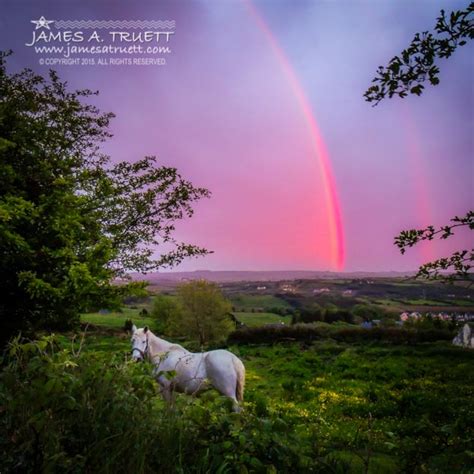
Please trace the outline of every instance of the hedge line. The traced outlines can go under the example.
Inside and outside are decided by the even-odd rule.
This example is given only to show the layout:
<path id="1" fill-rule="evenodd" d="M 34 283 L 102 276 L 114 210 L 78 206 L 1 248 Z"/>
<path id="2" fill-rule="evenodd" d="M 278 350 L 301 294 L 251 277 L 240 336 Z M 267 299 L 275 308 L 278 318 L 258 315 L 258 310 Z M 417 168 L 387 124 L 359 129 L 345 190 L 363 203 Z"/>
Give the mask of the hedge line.
<path id="1" fill-rule="evenodd" d="M 232 344 L 260 344 L 290 341 L 310 342 L 318 339 L 331 338 L 339 341 L 348 342 L 381 341 L 397 344 L 413 344 L 443 340 L 447 341 L 452 339 L 454 335 L 451 331 L 444 329 L 408 329 L 404 328 L 382 327 L 367 329 L 356 327 L 339 328 L 335 329 L 315 326 L 311 324 L 297 324 L 293 326 L 241 328 L 230 334 L 228 342 Z"/>

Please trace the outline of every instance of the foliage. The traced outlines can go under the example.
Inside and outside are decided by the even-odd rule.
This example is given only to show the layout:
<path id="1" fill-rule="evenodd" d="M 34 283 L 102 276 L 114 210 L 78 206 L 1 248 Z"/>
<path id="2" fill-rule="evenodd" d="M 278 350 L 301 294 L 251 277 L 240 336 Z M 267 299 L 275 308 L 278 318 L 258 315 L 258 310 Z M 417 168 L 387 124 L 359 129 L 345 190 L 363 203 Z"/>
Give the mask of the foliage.
<path id="1" fill-rule="evenodd" d="M 182 317 L 181 311 L 181 307 L 175 297 L 167 295 L 159 294 L 154 297 L 153 304 L 151 311 L 151 316 L 156 322 L 155 327 L 158 332 L 165 333 L 169 331 L 173 332 L 172 328 L 175 321 L 179 321 Z"/>
<path id="2" fill-rule="evenodd" d="M 452 329 L 433 328 L 427 329 L 421 328 L 416 330 L 407 328 L 391 327 L 378 327 L 370 329 L 366 329 L 356 326 L 347 324 L 341 327 L 329 324 L 309 324 L 299 323 L 291 326 L 273 327 L 258 327 L 238 329 L 230 334 L 228 340 L 229 344 L 271 344 L 283 341 L 293 341 L 310 342 L 322 339 L 332 338 L 336 340 L 349 342 L 380 341 L 397 344 L 413 344 L 443 340 L 451 340 L 454 336 Z"/>
<path id="3" fill-rule="evenodd" d="M 380 66 L 375 77 L 372 82 L 376 83 L 367 89 L 364 95 L 366 100 L 376 105 L 387 96 L 391 99 L 394 95 L 404 99 L 409 94 L 422 95 L 424 84 L 427 80 L 434 86 L 440 83 L 439 69 L 435 61 L 442 58 L 449 58 L 459 46 L 465 45 L 468 39 L 474 39 L 474 24 L 472 17 L 474 10 L 474 3 L 470 3 L 465 10 L 454 11 L 447 17 L 443 9 L 440 13 L 435 28 L 435 34 L 429 32 L 417 33 L 408 48 L 402 51 L 400 55 L 391 59 L 387 67 Z"/>
<path id="4" fill-rule="evenodd" d="M 354 322 L 353 314 L 348 310 L 337 306 L 331 303 L 326 304 L 323 309 L 318 303 L 312 302 L 309 304 L 304 304 L 294 315 L 292 319 L 293 324 L 298 323 L 311 323 L 321 321 L 329 323 L 340 321 L 350 323 Z"/>
<path id="5" fill-rule="evenodd" d="M 438 76 L 439 70 L 435 63 L 435 58 L 449 58 L 458 47 L 466 44 L 466 39 L 474 39 L 474 21 L 472 17 L 474 10 L 474 2 L 471 2 L 465 10 L 451 12 L 448 19 L 443 9 L 437 20 L 435 29 L 438 37 L 429 32 L 417 33 L 410 46 L 401 53 L 401 57 L 395 56 L 386 68 L 379 67 L 378 74 L 372 82 L 376 83 L 365 92 L 364 96 L 368 102 L 375 102 L 374 106 L 387 97 L 392 98 L 395 94 L 402 98 L 406 97 L 408 93 L 421 95 L 424 88 L 423 84 L 427 79 L 433 85 L 437 85 L 440 81 Z M 432 279 L 439 279 L 450 282 L 454 279 L 472 280 L 471 267 L 470 262 L 474 261 L 474 249 L 456 251 L 449 257 L 441 258 L 423 265 L 419 268 L 416 277 Z M 422 240 L 432 240 L 438 233 L 443 240 L 452 235 L 452 229 L 459 226 L 468 226 L 472 230 L 474 226 L 474 212 L 470 211 L 463 217 L 456 216 L 450 221 L 455 224 L 443 226 L 436 231 L 432 225 L 424 229 L 403 231 L 395 238 L 395 242 L 403 255 L 406 247 L 410 247 Z M 454 275 L 444 275 L 443 272 L 449 272 L 454 270 Z"/>
<path id="6" fill-rule="evenodd" d="M 415 276 L 430 279 L 442 279 L 446 281 L 461 280 L 472 281 L 471 262 L 474 261 L 474 249 L 454 252 L 450 257 L 439 259 L 422 265 Z M 465 216 L 461 217 L 456 216 L 450 221 L 454 224 L 443 226 L 437 229 L 432 226 L 422 229 L 414 229 L 406 231 L 402 231 L 395 239 L 395 243 L 404 255 L 406 248 L 411 247 L 423 240 L 432 240 L 436 237 L 443 239 L 447 239 L 453 235 L 453 229 L 460 227 L 467 227 L 471 230 L 474 230 L 474 211 L 469 211 Z M 454 274 L 443 274 L 443 272 L 451 272 L 454 271 Z"/>
<path id="7" fill-rule="evenodd" d="M 351 312 L 345 309 L 341 309 L 337 307 L 332 308 L 326 308 L 324 316 L 324 321 L 328 323 L 332 323 L 338 321 L 343 321 L 349 323 L 353 323 L 354 319 Z"/>
<path id="8" fill-rule="evenodd" d="M 357 317 L 364 321 L 371 321 L 380 317 L 380 313 L 378 309 L 372 306 L 363 304 L 356 304 L 352 309 L 353 316 Z"/>
<path id="9" fill-rule="evenodd" d="M 472 352 L 441 343 L 412 346 L 365 344 L 319 341 L 304 347 L 297 343 L 263 347 L 239 346 L 232 349 L 245 363 L 247 370 L 247 392 L 243 415 L 230 413 L 227 402 L 212 390 L 197 398 L 178 394 L 174 407 L 168 408 L 157 394 L 148 363 L 133 364 L 121 355 L 129 348 L 128 338 L 89 336 L 73 344 L 64 337 L 60 341 L 50 336 L 40 341 L 23 344 L 13 343 L 0 375 L 0 451 L 4 473 L 31 472 L 171 473 L 314 472 L 328 473 L 471 472 L 474 466 L 471 450 L 474 425 L 472 391 Z"/>
<path id="10" fill-rule="evenodd" d="M 100 151 L 101 144 L 111 136 L 108 127 L 113 114 L 101 112 L 90 103 L 96 93 L 86 89 L 70 92 L 53 70 L 46 79 L 27 69 L 15 74 L 7 74 L 5 54 L 0 54 L 0 278 L 2 282 L 2 299 L 0 303 L 0 332 L 3 340 L 18 331 L 63 327 L 76 323 L 80 312 L 99 306 L 116 307 L 126 293 L 142 291 L 144 284 L 110 285 L 111 280 L 130 271 L 148 271 L 165 265 L 172 266 L 187 257 L 205 254 L 204 249 L 178 242 L 173 238 L 174 222 L 193 213 L 192 203 L 209 195 L 207 190 L 195 187 L 173 168 L 158 166 L 154 157 L 113 164 Z M 172 249 L 154 259 L 153 252 L 163 244 Z"/>
<path id="11" fill-rule="evenodd" d="M 107 361 L 100 359 L 94 352 L 85 356 L 60 348 L 52 335 L 35 343 L 19 344 L 17 339 L 11 344 L 8 362 L 1 375 L 0 402 L 2 407 L 0 447 L 2 454 L 2 471 L 7 472 L 90 472 L 101 466 L 102 472 L 120 472 L 143 471 L 146 458 L 143 453 L 150 449 L 154 441 L 146 436 L 142 429 L 144 414 L 152 405 L 153 383 L 145 366 L 123 362 L 120 356 L 113 357 Z"/>
<path id="12" fill-rule="evenodd" d="M 429 313 L 416 318 L 410 318 L 402 324 L 405 328 L 424 329 L 442 329 L 447 330 L 452 332 L 461 326 L 454 319 L 444 320 L 434 316 Z"/>
<path id="13" fill-rule="evenodd" d="M 234 328 L 234 324 L 229 316 L 232 308 L 230 302 L 224 298 L 219 288 L 216 284 L 202 280 L 197 280 L 181 285 L 178 289 L 177 293 L 180 307 L 180 310 L 174 315 L 174 319 L 168 323 L 169 332 L 173 335 L 185 336 L 191 340 L 197 341 L 201 347 L 207 344 L 223 341 Z"/>
<path id="14" fill-rule="evenodd" d="M 307 323 L 318 321 L 324 321 L 325 312 L 322 307 L 318 304 L 314 302 L 310 304 L 305 305 L 297 311 L 299 312 L 294 315 L 293 320 L 294 323 L 300 322 Z"/>
<path id="15" fill-rule="evenodd" d="M 11 346 L 8 364 L 0 375 L 0 403 L 2 407 L 0 438 L 0 451 L 2 455 L 2 472 L 98 472 L 103 473 L 154 472 L 159 473 L 182 472 L 193 473 L 216 472 L 276 472 L 276 466 L 288 472 L 294 470 L 302 472 L 310 461 L 301 451 L 295 435 L 287 432 L 288 425 L 280 418 L 260 419 L 250 412 L 243 416 L 230 414 L 225 401 L 219 397 L 213 405 L 193 398 L 181 399 L 174 409 L 170 411 L 157 396 L 149 366 L 124 360 L 120 355 L 101 357 L 95 352 L 79 353 L 61 349 L 52 336 L 39 341 L 20 345 L 17 340 Z"/>

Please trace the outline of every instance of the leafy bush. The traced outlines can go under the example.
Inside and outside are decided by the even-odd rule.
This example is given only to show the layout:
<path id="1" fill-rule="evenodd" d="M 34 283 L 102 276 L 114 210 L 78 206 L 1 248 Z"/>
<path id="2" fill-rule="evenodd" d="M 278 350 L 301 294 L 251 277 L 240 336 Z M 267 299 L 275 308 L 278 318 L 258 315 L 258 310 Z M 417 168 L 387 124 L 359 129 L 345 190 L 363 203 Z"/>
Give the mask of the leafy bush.
<path id="1" fill-rule="evenodd" d="M 404 322 L 404 327 L 418 329 L 446 329 L 452 331 L 456 329 L 459 325 L 453 317 L 449 320 L 444 320 L 434 317 L 430 314 L 426 314 L 421 316 L 420 318 L 411 318 Z"/>
<path id="2" fill-rule="evenodd" d="M 6 472 L 46 472 L 50 471 L 87 472 L 101 465 L 103 472 L 128 472 L 143 468 L 145 461 L 144 453 L 150 449 L 153 441 L 147 438 L 152 427 L 143 428 L 144 415 L 151 409 L 154 392 L 153 382 L 144 366 L 124 362 L 119 356 L 106 361 L 95 353 L 77 355 L 65 350 L 60 350 L 55 339 L 50 336 L 42 340 L 21 345 L 17 342 L 12 343 L 7 365 L 1 373 L 0 404 L 4 410 L 2 414 L 0 443 L 3 460 L 2 470 Z"/>
<path id="3" fill-rule="evenodd" d="M 375 319 L 380 319 L 384 314 L 375 306 L 368 305 L 362 304 L 356 304 L 352 309 L 352 314 L 357 317 L 364 321 L 371 321 Z"/>
<path id="4" fill-rule="evenodd" d="M 156 328 L 159 333 L 167 333 L 174 319 L 180 319 L 180 314 L 181 310 L 175 298 L 171 296 L 162 294 L 159 294 L 154 297 L 151 315 L 156 321 Z"/>
<path id="5" fill-rule="evenodd" d="M 228 334 L 234 329 L 235 325 L 229 316 L 232 307 L 229 301 L 225 298 L 217 284 L 203 280 L 197 280 L 183 284 L 178 287 L 177 293 L 179 304 L 179 311 L 173 314 L 173 318 L 168 322 L 168 329 L 171 335 L 187 337 L 190 340 L 198 342 L 201 347 L 210 343 L 224 342 Z"/>
<path id="6" fill-rule="evenodd" d="M 0 451 L 2 458 L 2 473 L 31 472 L 97 472 L 104 473 L 155 472 L 160 473 L 183 472 L 276 472 L 276 467 L 286 472 L 303 472 L 316 462 L 303 452 L 303 448 L 285 421 L 278 417 L 258 418 L 253 411 L 264 417 L 267 413 L 264 398 L 249 403 L 247 411 L 244 415 L 229 413 L 226 399 L 218 396 L 214 401 L 189 397 L 179 398 L 175 408 L 169 409 L 157 395 L 149 364 L 139 364 L 124 360 L 121 355 L 110 357 L 91 352 L 79 354 L 60 348 L 55 338 L 50 336 L 39 341 L 21 344 L 17 341 L 13 342 L 3 370 L 0 375 L 0 404 L 2 411 L 0 422 Z"/>

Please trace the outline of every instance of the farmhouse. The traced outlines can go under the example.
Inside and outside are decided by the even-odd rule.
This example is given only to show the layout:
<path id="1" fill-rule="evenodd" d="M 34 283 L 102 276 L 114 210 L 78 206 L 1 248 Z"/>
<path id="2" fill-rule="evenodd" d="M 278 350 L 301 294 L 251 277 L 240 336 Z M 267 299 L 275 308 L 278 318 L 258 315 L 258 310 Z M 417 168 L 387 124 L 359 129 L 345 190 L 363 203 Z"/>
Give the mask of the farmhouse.
<path id="1" fill-rule="evenodd" d="M 313 289 L 313 294 L 318 294 L 329 293 L 330 291 L 330 289 L 328 288 L 321 288 L 317 289 Z"/>

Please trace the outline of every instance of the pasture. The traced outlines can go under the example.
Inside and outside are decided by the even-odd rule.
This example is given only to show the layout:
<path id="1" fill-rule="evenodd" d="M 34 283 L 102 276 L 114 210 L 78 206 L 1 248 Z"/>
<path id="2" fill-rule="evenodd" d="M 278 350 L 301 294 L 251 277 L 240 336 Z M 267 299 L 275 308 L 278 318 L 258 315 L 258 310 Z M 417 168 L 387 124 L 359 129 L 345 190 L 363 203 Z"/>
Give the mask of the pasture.
<path id="1" fill-rule="evenodd" d="M 254 313 L 250 312 L 235 312 L 234 314 L 237 320 L 242 323 L 249 327 L 254 327 L 263 325 L 268 324 L 275 324 L 279 323 L 290 324 L 291 322 L 291 317 L 287 316 L 285 317 L 274 314 L 273 313 L 263 312 Z"/>
<path id="2" fill-rule="evenodd" d="M 256 295 L 241 293 L 229 295 L 230 300 L 237 311 L 249 311 L 253 309 L 261 309 L 273 307 L 273 308 L 286 309 L 291 308 L 290 304 L 280 298 L 273 296 L 275 295 L 266 294 Z"/>
<path id="3" fill-rule="evenodd" d="M 81 322 L 99 326 L 119 329 L 124 327 L 126 320 L 132 319 L 142 326 L 148 325 L 150 326 L 154 324 L 154 320 L 149 317 L 144 317 L 139 314 L 141 310 L 134 308 L 126 307 L 120 312 L 110 312 L 102 313 L 98 312 L 94 313 L 88 313 L 81 316 Z"/>
<path id="4" fill-rule="evenodd" d="M 414 345 L 352 344 L 337 342 L 329 338 L 309 344 L 235 345 L 228 348 L 243 360 L 247 371 L 244 411 L 242 415 L 230 414 L 227 400 L 212 389 L 197 398 L 179 395 L 171 412 L 156 392 L 156 384 L 150 378 L 151 365 L 130 363 L 130 336 L 117 327 L 126 314 L 88 315 L 83 317 L 95 324 L 82 338 L 71 333 L 59 337 L 60 351 L 50 358 L 42 355 L 30 362 L 36 369 L 22 374 L 36 389 L 30 412 L 23 407 L 10 421 L 16 425 L 16 445 L 27 453 L 35 450 L 24 424 L 30 415 L 37 423 L 46 462 L 59 464 L 65 472 L 75 472 L 73 458 L 85 469 L 106 454 L 102 472 L 127 472 L 132 461 L 136 472 L 245 472 L 344 472 L 367 473 L 436 472 L 472 472 L 474 461 L 472 450 L 474 420 L 472 352 L 451 346 L 449 342 L 437 342 Z M 68 407 L 52 406 L 50 396 L 40 402 L 39 386 L 48 387 L 49 395 L 61 393 Z M 73 419 L 74 433 L 60 439 L 50 429 L 68 431 L 61 423 Z M 144 451 L 130 455 L 128 451 L 132 442 Z M 4 439 L 2 448 L 6 453 L 13 448 Z M 47 372 L 37 369 L 47 363 Z M 136 319 L 139 325 L 148 321 Z"/>

